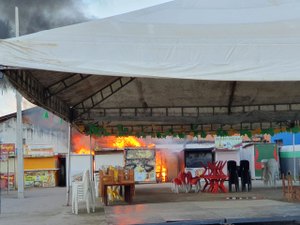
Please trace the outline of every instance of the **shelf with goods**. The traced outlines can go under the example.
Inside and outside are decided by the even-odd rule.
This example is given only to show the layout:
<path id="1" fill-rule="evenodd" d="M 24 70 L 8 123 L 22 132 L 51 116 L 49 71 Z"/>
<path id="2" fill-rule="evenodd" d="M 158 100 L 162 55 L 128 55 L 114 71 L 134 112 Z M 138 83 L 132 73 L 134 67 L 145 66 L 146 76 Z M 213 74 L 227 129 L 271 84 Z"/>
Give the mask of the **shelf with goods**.
<path id="1" fill-rule="evenodd" d="M 6 189 L 13 190 L 15 187 L 15 179 L 16 163 L 16 159 L 14 156 L 10 156 L 5 160 L 0 160 L 0 185 L 1 189 Z"/>
<path id="2" fill-rule="evenodd" d="M 48 156 L 49 157 L 40 156 L 42 157 L 31 157 L 33 158 L 28 157 L 24 158 L 24 171 L 25 187 L 53 187 L 57 186 L 58 174 L 57 161 L 57 157 L 53 156 L 52 157 Z"/>
<path id="3" fill-rule="evenodd" d="M 53 152 L 51 148 L 43 150 L 35 151 L 30 151 L 25 148 L 24 155 L 24 174 L 25 186 L 26 188 L 31 187 L 53 187 L 57 186 L 58 182 L 58 170 L 59 172 L 58 163 L 58 158 Z"/>
<path id="4" fill-rule="evenodd" d="M 16 166 L 15 149 L 15 145 L 12 143 L 4 143 L 0 144 L 0 185 L 1 189 L 7 189 L 11 190 L 15 188 L 15 176 Z"/>

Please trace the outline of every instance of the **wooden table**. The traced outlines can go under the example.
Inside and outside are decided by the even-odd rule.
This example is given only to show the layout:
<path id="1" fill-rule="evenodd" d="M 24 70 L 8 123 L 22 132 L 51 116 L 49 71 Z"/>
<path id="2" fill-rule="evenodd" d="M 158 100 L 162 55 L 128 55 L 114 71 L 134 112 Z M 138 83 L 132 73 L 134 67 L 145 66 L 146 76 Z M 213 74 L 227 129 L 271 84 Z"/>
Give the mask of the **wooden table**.
<path id="1" fill-rule="evenodd" d="M 122 182 L 105 182 L 103 185 L 103 201 L 106 206 L 108 205 L 108 200 L 107 187 L 110 186 L 120 186 L 122 190 L 122 187 L 124 187 L 124 199 L 127 203 L 131 204 L 132 202 L 133 197 L 134 193 L 135 183 L 131 181 L 126 181 Z"/>

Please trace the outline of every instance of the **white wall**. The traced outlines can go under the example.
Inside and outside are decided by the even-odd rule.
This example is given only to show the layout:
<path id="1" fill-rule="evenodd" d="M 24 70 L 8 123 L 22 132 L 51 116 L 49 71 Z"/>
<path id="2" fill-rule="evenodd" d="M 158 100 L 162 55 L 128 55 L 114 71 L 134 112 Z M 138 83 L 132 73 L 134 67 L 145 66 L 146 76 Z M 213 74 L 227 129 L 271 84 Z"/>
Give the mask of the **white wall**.
<path id="1" fill-rule="evenodd" d="M 2 173 L 6 174 L 7 172 L 12 173 L 16 172 L 15 171 L 16 165 L 17 167 L 16 163 L 17 165 L 15 158 L 9 158 L 8 160 L 4 161 L 0 161 L 0 173 Z"/>
<path id="2" fill-rule="evenodd" d="M 216 151 L 215 154 L 215 161 L 227 161 L 232 160 L 236 161 L 237 165 L 238 166 L 239 166 L 240 160 L 240 155 L 239 150 L 227 150 L 225 151 Z M 226 163 L 223 169 L 223 173 L 227 175 L 227 163 Z"/>
<path id="3" fill-rule="evenodd" d="M 109 165 L 113 166 L 117 166 L 124 167 L 125 166 L 124 155 L 123 151 L 120 151 L 120 153 L 97 155 L 95 155 L 95 170 L 99 171 L 98 170 L 103 166 L 107 166 Z"/>
<path id="4" fill-rule="evenodd" d="M 76 175 L 82 173 L 86 170 L 92 171 L 91 170 L 91 156 L 89 155 L 71 154 L 73 155 L 70 155 L 70 177 L 72 182 L 72 180 L 74 175 Z"/>
<path id="5" fill-rule="evenodd" d="M 249 146 L 242 148 L 241 148 L 240 152 L 240 156 L 241 160 L 247 160 L 249 161 L 249 165 L 251 174 L 251 178 L 254 179 L 255 179 L 255 169 L 254 152 L 254 145 L 249 145 Z"/>
<path id="6" fill-rule="evenodd" d="M 68 150 L 67 146 L 68 138 L 68 134 L 64 132 L 60 131 L 54 131 L 42 129 L 29 124 L 23 123 L 23 137 L 25 141 L 28 146 L 33 146 L 37 145 L 42 146 L 52 146 L 54 153 L 60 153 L 67 154 Z M 0 124 L 0 140 L 4 143 L 16 143 L 16 118 L 12 118 Z"/>

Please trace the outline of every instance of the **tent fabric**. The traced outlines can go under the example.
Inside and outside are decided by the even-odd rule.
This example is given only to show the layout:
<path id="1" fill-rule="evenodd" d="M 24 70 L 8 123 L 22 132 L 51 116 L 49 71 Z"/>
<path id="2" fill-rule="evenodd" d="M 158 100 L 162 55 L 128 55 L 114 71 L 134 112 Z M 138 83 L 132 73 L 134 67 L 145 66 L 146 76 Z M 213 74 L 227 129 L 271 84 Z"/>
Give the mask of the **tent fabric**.
<path id="1" fill-rule="evenodd" d="M 296 81 L 300 80 L 299 72 L 300 68 L 300 2 L 295 0 L 249 0 L 176 0 L 151 7 L 94 21 L 68 26 L 11 39 L 0 40 L 0 65 L 4 66 L 53 71 L 67 72 L 108 76 L 130 76 L 146 78 L 171 78 L 205 80 L 234 81 Z"/>

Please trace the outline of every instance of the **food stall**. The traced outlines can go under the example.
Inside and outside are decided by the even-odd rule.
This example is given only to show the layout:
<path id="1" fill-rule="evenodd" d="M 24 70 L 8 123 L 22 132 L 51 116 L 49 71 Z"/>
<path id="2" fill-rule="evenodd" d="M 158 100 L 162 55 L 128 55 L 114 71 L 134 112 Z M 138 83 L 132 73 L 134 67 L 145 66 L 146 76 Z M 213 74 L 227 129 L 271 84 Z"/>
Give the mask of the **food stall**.
<path id="1" fill-rule="evenodd" d="M 254 179 L 261 179 L 262 175 L 262 160 L 267 160 L 273 158 L 278 162 L 279 158 L 278 157 L 278 152 L 276 144 L 266 143 L 248 143 L 250 144 L 246 144 L 241 148 L 240 153 L 240 159 L 243 160 L 248 160 L 249 162 L 251 174 L 251 178 Z"/>
<path id="2" fill-rule="evenodd" d="M 15 164 L 15 144 L 11 143 L 4 143 L 0 145 L 0 188 L 5 189 L 14 189 L 15 185 L 15 169 L 16 171 Z"/>
<path id="3" fill-rule="evenodd" d="M 52 146 L 44 145 L 24 145 L 24 173 L 25 187 L 52 187 L 57 186 L 58 182 L 58 157 L 54 155 L 54 152 Z"/>
<path id="4" fill-rule="evenodd" d="M 184 147 L 186 148 L 180 152 L 179 157 L 180 167 L 180 171 L 184 171 L 186 172 L 190 171 L 192 173 L 192 177 L 196 175 L 196 171 L 203 168 L 203 166 L 207 166 L 208 162 L 213 162 L 214 160 L 214 155 L 213 151 L 214 149 L 214 145 L 212 144 L 188 144 Z"/>
<path id="5" fill-rule="evenodd" d="M 293 176 L 295 172 L 295 177 L 296 177 L 300 178 L 300 145 L 287 145 L 285 146 L 281 146 L 279 153 L 280 161 L 280 165 L 281 173 L 287 175 L 289 171 Z"/>
<path id="6" fill-rule="evenodd" d="M 232 160 L 236 161 L 237 165 L 239 165 L 240 161 L 240 148 L 242 145 L 242 137 L 240 136 L 227 136 L 225 137 L 216 137 L 215 140 L 215 151 L 214 149 L 215 155 L 215 161 L 221 161 L 226 162 L 225 165 L 222 170 L 224 174 L 227 174 L 227 161 Z"/>

